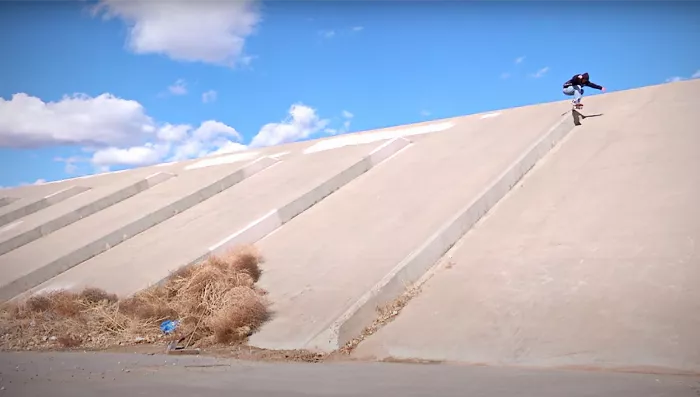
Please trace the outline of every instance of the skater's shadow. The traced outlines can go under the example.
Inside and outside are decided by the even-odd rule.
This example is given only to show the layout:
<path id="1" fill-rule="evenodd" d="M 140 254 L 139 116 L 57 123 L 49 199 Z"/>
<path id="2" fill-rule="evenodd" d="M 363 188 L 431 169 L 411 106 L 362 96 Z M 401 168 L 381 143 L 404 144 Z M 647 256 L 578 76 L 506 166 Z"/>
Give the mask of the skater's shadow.
<path id="1" fill-rule="evenodd" d="M 572 109 L 572 114 L 575 126 L 576 125 L 581 125 L 581 120 L 588 118 L 604 116 L 603 115 L 602 113 L 598 114 L 592 114 L 586 115 L 582 113 L 581 114 L 578 110 Z"/>

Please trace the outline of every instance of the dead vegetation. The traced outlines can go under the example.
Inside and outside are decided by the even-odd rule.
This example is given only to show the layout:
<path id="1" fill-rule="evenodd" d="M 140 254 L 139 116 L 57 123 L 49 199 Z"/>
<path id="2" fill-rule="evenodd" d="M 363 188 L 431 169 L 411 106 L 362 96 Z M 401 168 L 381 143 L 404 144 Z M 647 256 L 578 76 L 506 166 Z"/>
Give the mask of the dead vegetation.
<path id="1" fill-rule="evenodd" d="M 364 328 L 361 334 L 349 341 L 343 346 L 338 349 L 337 354 L 346 355 L 350 355 L 359 344 L 368 337 L 374 334 L 380 329 L 395 319 L 400 313 L 403 308 L 416 296 L 420 293 L 420 285 L 415 285 L 407 288 L 404 292 L 393 301 L 381 307 L 377 307 L 377 316 L 372 324 Z"/>
<path id="2" fill-rule="evenodd" d="M 203 262 L 183 268 L 173 273 L 163 282 L 124 299 L 95 288 L 88 288 L 79 293 L 61 290 L 33 296 L 23 301 L 6 303 L 0 308 L 0 347 L 5 350 L 32 349 L 84 348 L 90 349 L 176 339 L 183 340 L 190 346 L 207 346 L 217 344 L 236 344 L 242 342 L 268 319 L 269 313 L 265 292 L 255 286 L 261 275 L 262 256 L 252 247 L 241 247 L 219 256 L 212 256 Z M 179 321 L 176 332 L 165 337 L 159 325 L 166 320 Z"/>

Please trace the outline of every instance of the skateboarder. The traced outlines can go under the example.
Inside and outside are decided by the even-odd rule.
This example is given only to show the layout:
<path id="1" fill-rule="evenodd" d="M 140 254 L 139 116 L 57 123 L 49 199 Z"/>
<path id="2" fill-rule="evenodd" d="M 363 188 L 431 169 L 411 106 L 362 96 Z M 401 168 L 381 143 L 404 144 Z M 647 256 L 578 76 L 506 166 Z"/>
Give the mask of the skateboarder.
<path id="1" fill-rule="evenodd" d="M 605 91 L 605 88 L 590 81 L 588 73 L 584 73 L 575 75 L 570 79 L 563 84 L 563 93 L 568 96 L 575 96 L 571 103 L 576 107 L 582 107 L 581 98 L 584 92 L 582 86 L 586 86 L 603 91 Z"/>

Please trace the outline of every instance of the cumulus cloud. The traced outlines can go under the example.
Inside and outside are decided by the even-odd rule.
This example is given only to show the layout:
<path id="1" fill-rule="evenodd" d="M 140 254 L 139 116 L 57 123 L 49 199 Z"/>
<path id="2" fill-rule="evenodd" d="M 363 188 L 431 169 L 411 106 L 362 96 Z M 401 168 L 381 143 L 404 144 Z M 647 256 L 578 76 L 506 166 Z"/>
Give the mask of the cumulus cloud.
<path id="1" fill-rule="evenodd" d="M 158 145 L 158 144 L 147 143 L 142 146 L 124 148 L 110 147 L 105 149 L 101 149 L 94 153 L 90 162 L 102 169 L 114 165 L 119 165 L 136 166 L 159 163 L 169 152 L 169 145 L 165 144 Z"/>
<path id="2" fill-rule="evenodd" d="M 147 142 L 141 145 L 124 148 L 110 147 L 98 150 L 92 156 L 91 163 L 103 169 L 113 165 L 136 166 L 150 165 L 166 161 L 177 161 L 202 157 L 213 154 L 225 153 L 248 148 L 240 143 L 241 135 L 232 127 L 217 121 L 209 120 L 204 122 L 197 128 L 187 125 L 175 125 L 167 124 L 160 128 L 157 134 L 159 140 L 154 142 Z"/>
<path id="3" fill-rule="evenodd" d="M 287 119 L 278 123 L 269 123 L 263 126 L 258 133 L 252 140 L 250 146 L 255 147 L 269 146 L 274 145 L 291 142 L 306 138 L 313 134 L 322 130 L 329 124 L 329 120 L 320 118 L 317 114 L 315 109 L 302 104 L 295 104 L 290 107 Z"/>
<path id="4" fill-rule="evenodd" d="M 0 97 L 0 146 L 12 148 L 35 148 L 64 145 L 80 147 L 85 156 L 53 159 L 64 164 L 66 173 L 71 174 L 76 172 L 82 163 L 101 172 L 108 171 L 112 166 L 134 167 L 234 152 L 253 147 L 267 146 L 291 142 L 306 138 L 328 127 L 329 120 L 321 118 L 314 108 L 300 103 L 292 105 L 285 120 L 264 125 L 248 146 L 243 143 L 243 136 L 234 128 L 217 120 L 207 120 L 198 125 L 165 123 L 156 121 L 147 115 L 142 105 L 135 101 L 119 98 L 107 93 L 95 97 L 79 94 L 63 97 L 60 101 L 47 102 L 24 93 L 17 93 L 9 100 Z M 354 116 L 350 111 L 342 111 L 343 132 L 347 131 Z"/>
<path id="5" fill-rule="evenodd" d="M 163 1 L 141 0 L 102 0 L 92 9 L 96 16 L 100 14 L 107 18 L 120 18 L 129 26 L 128 48 L 136 54 L 163 54 L 174 60 L 197 62 L 229 66 L 234 66 L 244 55 L 244 46 L 246 38 L 252 34 L 260 19 L 257 1 L 251 0 L 221 1 Z"/>
<path id="6" fill-rule="evenodd" d="M 549 71 L 549 67 L 543 67 L 533 74 L 531 76 L 535 78 L 539 78 L 543 76 Z"/>
<path id="7" fill-rule="evenodd" d="M 103 94 L 93 98 L 83 94 L 68 95 L 56 102 L 46 102 L 25 93 L 17 93 L 9 100 L 0 97 L 0 146 L 15 148 L 35 148 L 48 145 L 66 145 L 79 144 L 89 146 L 114 145 L 127 145 L 152 134 L 156 131 L 153 120 L 147 115 L 142 105 L 135 101 L 118 98 L 110 94 Z"/>
<path id="8" fill-rule="evenodd" d="M 516 58 L 514 62 L 515 64 L 519 64 L 523 62 L 524 61 L 526 57 L 525 56 L 521 56 L 521 57 Z"/>
<path id="9" fill-rule="evenodd" d="M 202 94 L 202 102 L 204 103 L 208 103 L 216 101 L 217 97 L 217 92 L 214 90 L 210 90 L 205 92 Z"/>
<path id="10" fill-rule="evenodd" d="M 187 124 L 158 123 L 147 115 L 142 105 L 135 101 L 122 99 L 109 94 L 92 97 L 82 94 L 67 96 L 56 102 L 46 102 L 24 93 L 17 93 L 9 100 L 0 97 L 0 146 L 12 148 L 35 148 L 62 145 L 80 146 L 92 156 L 86 160 L 75 157 L 54 159 L 65 164 L 67 174 L 75 172 L 79 163 L 87 161 L 102 171 L 113 165 L 135 166 L 153 164 L 169 159 L 178 160 L 204 156 L 216 151 L 240 149 L 242 137 L 234 128 L 216 120 L 203 121 L 197 128 Z"/>

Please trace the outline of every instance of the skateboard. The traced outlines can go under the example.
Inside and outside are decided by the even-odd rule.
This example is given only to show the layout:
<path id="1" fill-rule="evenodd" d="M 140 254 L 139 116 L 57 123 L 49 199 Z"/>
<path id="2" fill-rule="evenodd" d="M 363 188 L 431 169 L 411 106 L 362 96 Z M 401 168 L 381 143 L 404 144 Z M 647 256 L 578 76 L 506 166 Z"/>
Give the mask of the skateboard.
<path id="1" fill-rule="evenodd" d="M 572 109 L 577 109 L 575 110 L 582 109 L 584 105 L 582 103 L 578 103 L 576 104 L 572 104 Z"/>

